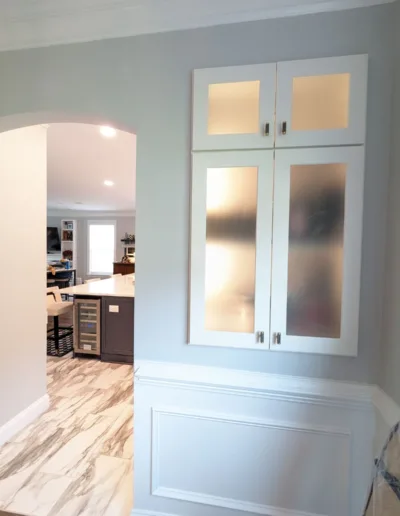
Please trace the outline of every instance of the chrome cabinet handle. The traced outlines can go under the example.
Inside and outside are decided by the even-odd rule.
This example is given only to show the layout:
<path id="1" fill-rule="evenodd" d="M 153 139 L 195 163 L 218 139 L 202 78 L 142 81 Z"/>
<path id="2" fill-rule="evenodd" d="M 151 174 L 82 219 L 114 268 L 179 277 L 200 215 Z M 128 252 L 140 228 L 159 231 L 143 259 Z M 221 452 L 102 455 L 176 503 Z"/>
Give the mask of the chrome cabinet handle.
<path id="1" fill-rule="evenodd" d="M 266 122 L 264 132 L 265 136 L 269 136 L 270 134 L 270 125 L 271 124 L 267 123 Z"/>
<path id="2" fill-rule="evenodd" d="M 282 124 L 282 135 L 286 135 L 287 133 L 287 123 L 285 120 Z"/>

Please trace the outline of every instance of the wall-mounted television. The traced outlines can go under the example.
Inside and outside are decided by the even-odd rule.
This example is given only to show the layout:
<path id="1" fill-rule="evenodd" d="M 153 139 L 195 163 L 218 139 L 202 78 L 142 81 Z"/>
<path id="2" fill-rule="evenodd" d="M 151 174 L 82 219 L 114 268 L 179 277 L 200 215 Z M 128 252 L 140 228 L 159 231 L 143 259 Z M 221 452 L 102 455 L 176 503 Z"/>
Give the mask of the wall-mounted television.
<path id="1" fill-rule="evenodd" d="M 48 254 L 59 253 L 61 250 L 61 246 L 59 234 L 59 231 L 57 227 L 47 227 L 47 252 Z"/>

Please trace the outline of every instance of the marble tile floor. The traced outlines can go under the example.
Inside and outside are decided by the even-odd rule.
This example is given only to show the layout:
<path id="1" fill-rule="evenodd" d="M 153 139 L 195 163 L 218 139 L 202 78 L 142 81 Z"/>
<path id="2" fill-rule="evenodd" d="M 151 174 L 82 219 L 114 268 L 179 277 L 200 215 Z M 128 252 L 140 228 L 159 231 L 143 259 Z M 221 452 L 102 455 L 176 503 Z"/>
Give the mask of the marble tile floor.
<path id="1" fill-rule="evenodd" d="M 48 357 L 47 371 L 50 406 L 47 412 L 0 448 L 0 510 L 28 516 L 129 516 L 133 502 L 133 366 L 106 363 L 96 360 Z"/>

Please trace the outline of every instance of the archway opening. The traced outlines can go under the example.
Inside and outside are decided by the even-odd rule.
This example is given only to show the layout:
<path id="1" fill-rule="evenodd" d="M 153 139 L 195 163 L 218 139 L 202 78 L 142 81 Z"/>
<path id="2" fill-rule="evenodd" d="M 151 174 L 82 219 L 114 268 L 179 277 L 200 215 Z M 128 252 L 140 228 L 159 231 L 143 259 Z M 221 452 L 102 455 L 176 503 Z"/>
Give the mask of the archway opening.
<path id="1" fill-rule="evenodd" d="M 90 254 L 97 251 L 98 263 L 109 250 L 98 246 L 112 226 L 112 217 L 118 218 L 118 210 L 109 210 L 104 224 L 95 224 L 102 218 L 95 216 L 92 209 L 88 218 L 81 214 L 88 206 L 84 203 L 78 207 L 79 216 L 68 206 L 58 223 L 54 222 L 54 205 L 51 225 L 46 207 L 48 152 L 48 135 L 53 127 L 68 124 L 88 124 L 98 132 L 99 125 L 134 134 L 129 128 L 103 117 L 66 115 L 51 113 L 29 113 L 0 118 L 0 166 L 4 186 L 0 198 L 15 216 L 1 222 L 3 254 L 2 284 L 10 295 L 2 310 L 1 323 L 7 345 L 2 347 L 0 361 L 4 368 L 0 375 L 0 386 L 8 398 L 5 422 L 0 420 L 0 427 L 11 421 L 6 432 L 0 433 L 0 458 L 3 452 L 6 461 L 16 438 L 25 457 L 23 462 L 13 455 L 10 465 L 13 474 L 21 473 L 18 468 L 32 467 L 31 482 L 49 482 L 52 476 L 67 484 L 72 476 L 82 479 L 81 488 L 88 479 L 88 471 L 108 471 L 119 486 L 119 494 L 107 503 L 113 503 L 118 514 L 131 511 L 133 437 L 132 368 L 119 349 L 114 353 L 109 353 L 86 356 L 84 346 L 72 356 L 48 358 L 46 322 L 47 308 L 46 281 L 52 273 L 45 269 L 47 245 L 45 229 L 57 227 L 60 241 L 61 260 L 70 258 L 76 279 L 81 278 L 83 289 L 88 278 Z M 79 288 L 79 284 L 60 288 L 61 303 L 73 303 L 75 312 L 72 322 L 74 335 L 78 324 L 89 329 L 85 340 L 91 340 L 90 333 L 93 328 L 101 346 L 111 340 L 120 342 L 118 331 L 123 338 L 132 327 L 132 355 L 133 359 L 134 280 L 130 283 L 125 275 L 86 284 L 88 298 L 84 291 L 62 292 L 69 288 Z M 91 479 L 83 497 L 69 490 L 54 491 L 49 510 L 60 510 L 75 503 L 86 507 L 97 502 L 102 484 Z M 27 504 L 30 497 L 14 497 L 19 490 L 30 488 L 25 480 L 23 485 L 15 484 L 15 493 L 9 493 L 9 498 L 21 504 L 8 509 L 29 515 L 34 513 Z M 134 235 L 134 230 L 120 231 L 117 220 L 114 226 L 115 260 L 120 260 L 125 253 L 121 241 L 127 235 Z M 84 269 L 80 273 L 74 248 L 75 232 L 78 240 L 85 241 L 80 251 L 88 253 Z M 90 302 L 99 301 L 97 316 L 93 317 Z M 80 319 L 77 315 L 77 300 L 81 300 L 84 307 Z M 131 310 L 132 326 L 126 320 L 126 314 Z M 103 175 L 97 179 L 102 182 L 113 180 Z M 28 450 L 33 439 L 38 445 Z M 129 242 L 131 250 L 136 247 L 136 242 Z M 102 236 L 96 229 L 104 225 Z M 93 245 L 89 244 L 91 226 Z M 109 272 L 112 277 L 114 270 L 96 272 Z"/>

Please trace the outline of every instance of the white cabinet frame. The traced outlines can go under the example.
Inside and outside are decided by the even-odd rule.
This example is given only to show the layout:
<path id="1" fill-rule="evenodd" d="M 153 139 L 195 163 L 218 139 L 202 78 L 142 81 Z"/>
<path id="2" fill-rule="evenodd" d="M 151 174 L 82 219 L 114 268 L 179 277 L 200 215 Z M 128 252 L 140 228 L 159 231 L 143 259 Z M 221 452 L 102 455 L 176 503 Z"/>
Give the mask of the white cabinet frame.
<path id="1" fill-rule="evenodd" d="M 193 74 L 193 137 L 192 147 L 193 151 L 208 150 L 215 150 L 273 148 L 274 144 L 276 71 L 276 63 L 262 64 L 227 67 L 195 70 Z M 259 114 L 259 132 L 252 134 L 236 134 L 208 135 L 208 98 L 209 84 L 255 81 L 260 81 Z M 265 134 L 265 123 L 269 123 L 269 136 Z"/>
<path id="2" fill-rule="evenodd" d="M 356 356 L 358 343 L 359 308 L 362 232 L 364 157 L 364 147 L 343 147 L 334 148 L 277 150 L 275 156 L 273 244 L 271 312 L 271 349 L 278 351 L 289 351 L 336 355 Z M 291 165 L 325 164 L 323 163 L 347 163 L 345 194 L 344 237 L 343 270 L 341 317 L 341 335 L 340 339 L 296 336 L 286 335 L 287 317 L 287 289 L 288 273 L 290 186 Z M 274 333 L 281 333 L 281 345 L 274 342 Z"/>
<path id="3" fill-rule="evenodd" d="M 365 143 L 366 122 L 368 59 L 367 54 L 350 56 L 282 62 L 277 63 L 276 134 L 276 140 L 275 144 L 277 148 L 290 147 L 309 147 L 335 145 L 348 145 L 361 144 Z M 295 131 L 291 129 L 292 109 L 292 100 L 293 78 L 298 77 L 317 76 L 350 73 L 350 91 L 348 121 L 350 125 L 346 128 L 337 129 L 314 130 L 310 131 L 300 130 Z M 286 121 L 286 134 L 282 134 L 282 125 Z"/>
<path id="4" fill-rule="evenodd" d="M 250 151 L 214 152 L 193 154 L 192 180 L 191 233 L 190 290 L 190 313 L 189 344 L 231 347 L 251 349 L 269 349 L 270 285 L 271 277 L 271 255 L 273 196 L 273 151 L 266 150 L 260 151 Z M 205 326 L 205 271 L 207 168 L 238 167 L 258 167 L 256 241 L 255 305 L 255 333 L 244 333 L 220 331 L 206 331 Z M 257 331 L 264 331 L 264 343 L 257 342 Z"/>

